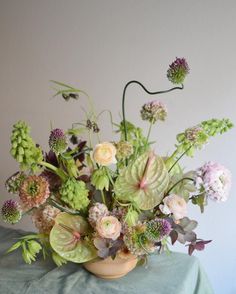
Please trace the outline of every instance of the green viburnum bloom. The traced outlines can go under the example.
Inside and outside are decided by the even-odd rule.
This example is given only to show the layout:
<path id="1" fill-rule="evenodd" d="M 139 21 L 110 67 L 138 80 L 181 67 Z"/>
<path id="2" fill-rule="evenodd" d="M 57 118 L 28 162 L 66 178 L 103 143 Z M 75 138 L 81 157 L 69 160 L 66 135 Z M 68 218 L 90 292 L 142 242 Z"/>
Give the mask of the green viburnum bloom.
<path id="1" fill-rule="evenodd" d="M 72 208 L 78 210 L 82 210 L 86 209 L 90 202 L 88 196 L 89 191 L 86 187 L 85 183 L 82 181 L 77 181 L 76 179 L 72 178 L 68 178 L 62 185 L 60 189 L 59 190 L 61 196 L 61 200 L 62 200 L 66 203 Z"/>
<path id="2" fill-rule="evenodd" d="M 101 190 L 101 191 L 105 189 L 107 192 L 109 189 L 109 178 L 107 174 L 106 168 L 103 168 L 102 166 L 102 168 L 95 170 L 92 175 L 91 179 L 91 183 L 97 190 Z"/>
<path id="3" fill-rule="evenodd" d="M 13 129 L 11 137 L 11 145 L 12 145 L 10 153 L 17 162 L 20 163 L 20 168 L 23 170 L 31 169 L 32 171 L 36 171 L 38 168 L 38 166 L 43 159 L 43 155 L 41 149 L 37 147 L 30 135 L 30 129 L 28 125 L 23 121 L 20 121 L 13 125 Z"/>

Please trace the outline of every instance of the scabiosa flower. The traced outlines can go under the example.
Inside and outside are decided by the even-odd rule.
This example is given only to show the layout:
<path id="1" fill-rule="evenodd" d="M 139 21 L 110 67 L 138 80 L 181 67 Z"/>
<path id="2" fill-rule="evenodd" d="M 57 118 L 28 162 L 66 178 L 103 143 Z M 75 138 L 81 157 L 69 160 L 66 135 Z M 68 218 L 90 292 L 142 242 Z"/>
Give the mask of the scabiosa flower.
<path id="1" fill-rule="evenodd" d="M 104 216 L 108 216 L 109 214 L 109 212 L 107 206 L 101 203 L 97 202 L 91 207 L 90 207 L 89 211 L 89 215 L 88 219 L 90 223 L 93 227 L 96 227 L 96 222 L 97 224 L 98 219 Z"/>
<path id="2" fill-rule="evenodd" d="M 162 102 L 158 101 L 150 101 L 152 102 L 145 103 L 142 107 L 141 112 L 140 110 L 142 120 L 146 120 L 153 124 L 158 120 L 164 121 L 167 115 L 167 110 L 165 106 Z"/>
<path id="3" fill-rule="evenodd" d="M 58 213 L 60 213 L 60 210 L 56 208 L 49 205 L 44 206 L 44 207 L 37 209 L 34 210 L 31 217 L 33 222 L 35 226 L 39 231 L 41 233 L 46 233 L 46 234 L 50 233 L 51 230 L 55 223 L 55 221 L 54 221 Z"/>
<path id="4" fill-rule="evenodd" d="M 17 172 L 14 174 L 6 180 L 5 185 L 6 189 L 9 193 L 16 194 L 19 192 L 19 189 L 23 181 L 26 177 L 26 175 L 22 172 Z"/>
<path id="5" fill-rule="evenodd" d="M 133 145 L 129 142 L 125 141 L 121 141 L 115 144 L 116 148 L 117 151 L 116 156 L 118 160 L 124 160 L 130 157 L 133 153 Z"/>
<path id="6" fill-rule="evenodd" d="M 23 205 L 28 209 L 35 207 L 37 207 L 42 204 L 46 201 L 50 194 L 49 185 L 47 181 L 44 177 L 40 176 L 32 175 L 34 176 L 28 176 L 23 182 L 20 188 L 19 195 Z"/>
<path id="7" fill-rule="evenodd" d="M 185 132 L 185 136 L 187 140 L 193 143 L 195 143 L 196 142 L 198 138 L 200 133 L 203 131 L 202 127 L 198 126 L 194 126 L 194 127 L 186 129 Z"/>
<path id="8" fill-rule="evenodd" d="M 201 167 L 196 171 L 196 184 L 197 188 L 201 191 L 201 190 L 205 191 L 207 196 L 211 199 L 217 202 L 223 202 L 227 200 L 228 196 L 231 186 L 231 174 L 229 170 L 220 164 L 213 162 L 210 161 Z"/>
<path id="9" fill-rule="evenodd" d="M 171 226 L 170 222 L 165 219 L 156 218 L 146 223 L 146 229 L 145 234 L 148 239 L 154 241 L 154 242 L 158 242 L 160 241 L 171 232 Z"/>
<path id="10" fill-rule="evenodd" d="M 177 58 L 176 56 L 176 60 L 170 64 L 168 69 L 167 72 L 167 78 L 174 84 L 181 84 L 183 83 L 186 76 L 189 72 L 189 68 L 188 64 L 185 59 L 186 58 Z"/>
<path id="11" fill-rule="evenodd" d="M 51 150 L 58 154 L 59 153 L 63 152 L 66 149 L 67 145 L 66 137 L 62 129 L 57 128 L 53 130 L 52 129 L 49 139 L 49 146 Z"/>
<path id="12" fill-rule="evenodd" d="M 21 219 L 22 213 L 20 206 L 17 201 L 10 199 L 11 200 L 6 200 L 3 205 L 1 211 L 3 221 L 10 224 L 14 224 L 18 222 Z"/>

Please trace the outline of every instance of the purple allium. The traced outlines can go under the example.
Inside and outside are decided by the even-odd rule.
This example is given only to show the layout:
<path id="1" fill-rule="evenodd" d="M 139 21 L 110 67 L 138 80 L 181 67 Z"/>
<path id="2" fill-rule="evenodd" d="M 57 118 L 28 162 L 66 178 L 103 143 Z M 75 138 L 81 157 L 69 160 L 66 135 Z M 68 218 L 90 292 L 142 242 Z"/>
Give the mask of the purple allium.
<path id="1" fill-rule="evenodd" d="M 7 223 L 14 224 L 18 222 L 21 218 L 22 214 L 22 212 L 20 208 L 20 206 L 17 201 L 10 199 L 8 200 L 6 200 L 3 205 L 1 211 L 3 221 Z"/>
<path id="2" fill-rule="evenodd" d="M 57 154 L 63 152 L 66 148 L 67 146 L 66 137 L 63 131 L 63 130 L 57 128 L 57 129 L 52 130 L 49 139 L 49 146 L 51 150 Z"/>
<path id="3" fill-rule="evenodd" d="M 147 237 L 149 239 L 153 241 L 158 242 L 161 240 L 171 232 L 171 225 L 169 221 L 165 219 L 157 218 L 147 222 L 146 225 L 146 230 L 145 234 Z"/>
<path id="4" fill-rule="evenodd" d="M 213 162 L 210 161 L 198 169 L 197 168 L 196 175 L 196 184 L 197 188 L 201 191 L 204 190 L 209 198 L 217 202 L 223 202 L 227 200 L 228 196 L 231 186 L 231 173 L 228 169 L 221 165 L 217 163 Z"/>
<path id="5" fill-rule="evenodd" d="M 158 101 L 150 101 L 152 102 L 145 103 L 142 107 L 141 112 L 140 110 L 142 120 L 146 120 L 153 124 L 158 120 L 164 121 L 167 115 L 167 110 L 165 106 L 162 102 Z"/>
<path id="6" fill-rule="evenodd" d="M 186 58 L 177 58 L 176 56 L 176 60 L 170 64 L 168 69 L 167 72 L 167 78 L 174 84 L 183 84 L 184 80 L 186 76 L 189 72 L 189 68 L 188 64 L 185 59 Z"/>

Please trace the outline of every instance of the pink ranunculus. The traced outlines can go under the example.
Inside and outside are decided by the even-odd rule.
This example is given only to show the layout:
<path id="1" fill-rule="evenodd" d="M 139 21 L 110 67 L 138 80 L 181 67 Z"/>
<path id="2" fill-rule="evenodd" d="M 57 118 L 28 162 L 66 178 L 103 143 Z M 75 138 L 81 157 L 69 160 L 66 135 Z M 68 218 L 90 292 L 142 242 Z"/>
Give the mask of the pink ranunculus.
<path id="1" fill-rule="evenodd" d="M 178 220 L 184 218 L 186 215 L 187 217 L 187 204 L 185 200 L 181 197 L 177 195 L 173 194 L 171 194 L 163 199 L 163 203 L 165 204 L 159 206 L 160 210 L 165 214 L 173 214 L 175 220 Z"/>
<path id="2" fill-rule="evenodd" d="M 98 233 L 101 237 L 110 239 L 115 240 L 120 236 L 121 230 L 121 224 L 117 218 L 113 216 L 104 216 L 98 220 L 96 227 L 96 229 Z"/>

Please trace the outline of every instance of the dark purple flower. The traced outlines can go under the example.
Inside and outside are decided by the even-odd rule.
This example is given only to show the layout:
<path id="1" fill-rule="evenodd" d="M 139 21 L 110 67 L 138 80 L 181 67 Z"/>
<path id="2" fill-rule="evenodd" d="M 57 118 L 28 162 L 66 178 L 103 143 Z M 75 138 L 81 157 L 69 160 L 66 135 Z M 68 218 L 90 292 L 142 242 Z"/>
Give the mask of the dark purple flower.
<path id="1" fill-rule="evenodd" d="M 176 60 L 169 65 L 169 69 L 167 71 L 167 78 L 174 84 L 183 84 L 184 80 L 186 76 L 189 72 L 189 68 L 188 64 L 185 59 L 186 58 L 177 58 L 176 56 Z"/>
<path id="2" fill-rule="evenodd" d="M 20 206 L 17 201 L 10 199 L 8 200 L 6 200 L 3 205 L 1 211 L 3 221 L 7 223 L 14 224 L 18 222 L 21 218 L 22 214 L 20 207 Z"/>
<path id="3" fill-rule="evenodd" d="M 63 152 L 66 148 L 67 146 L 66 137 L 63 131 L 63 130 L 57 128 L 53 130 L 52 129 L 49 139 L 49 146 L 51 150 L 57 154 Z"/>

